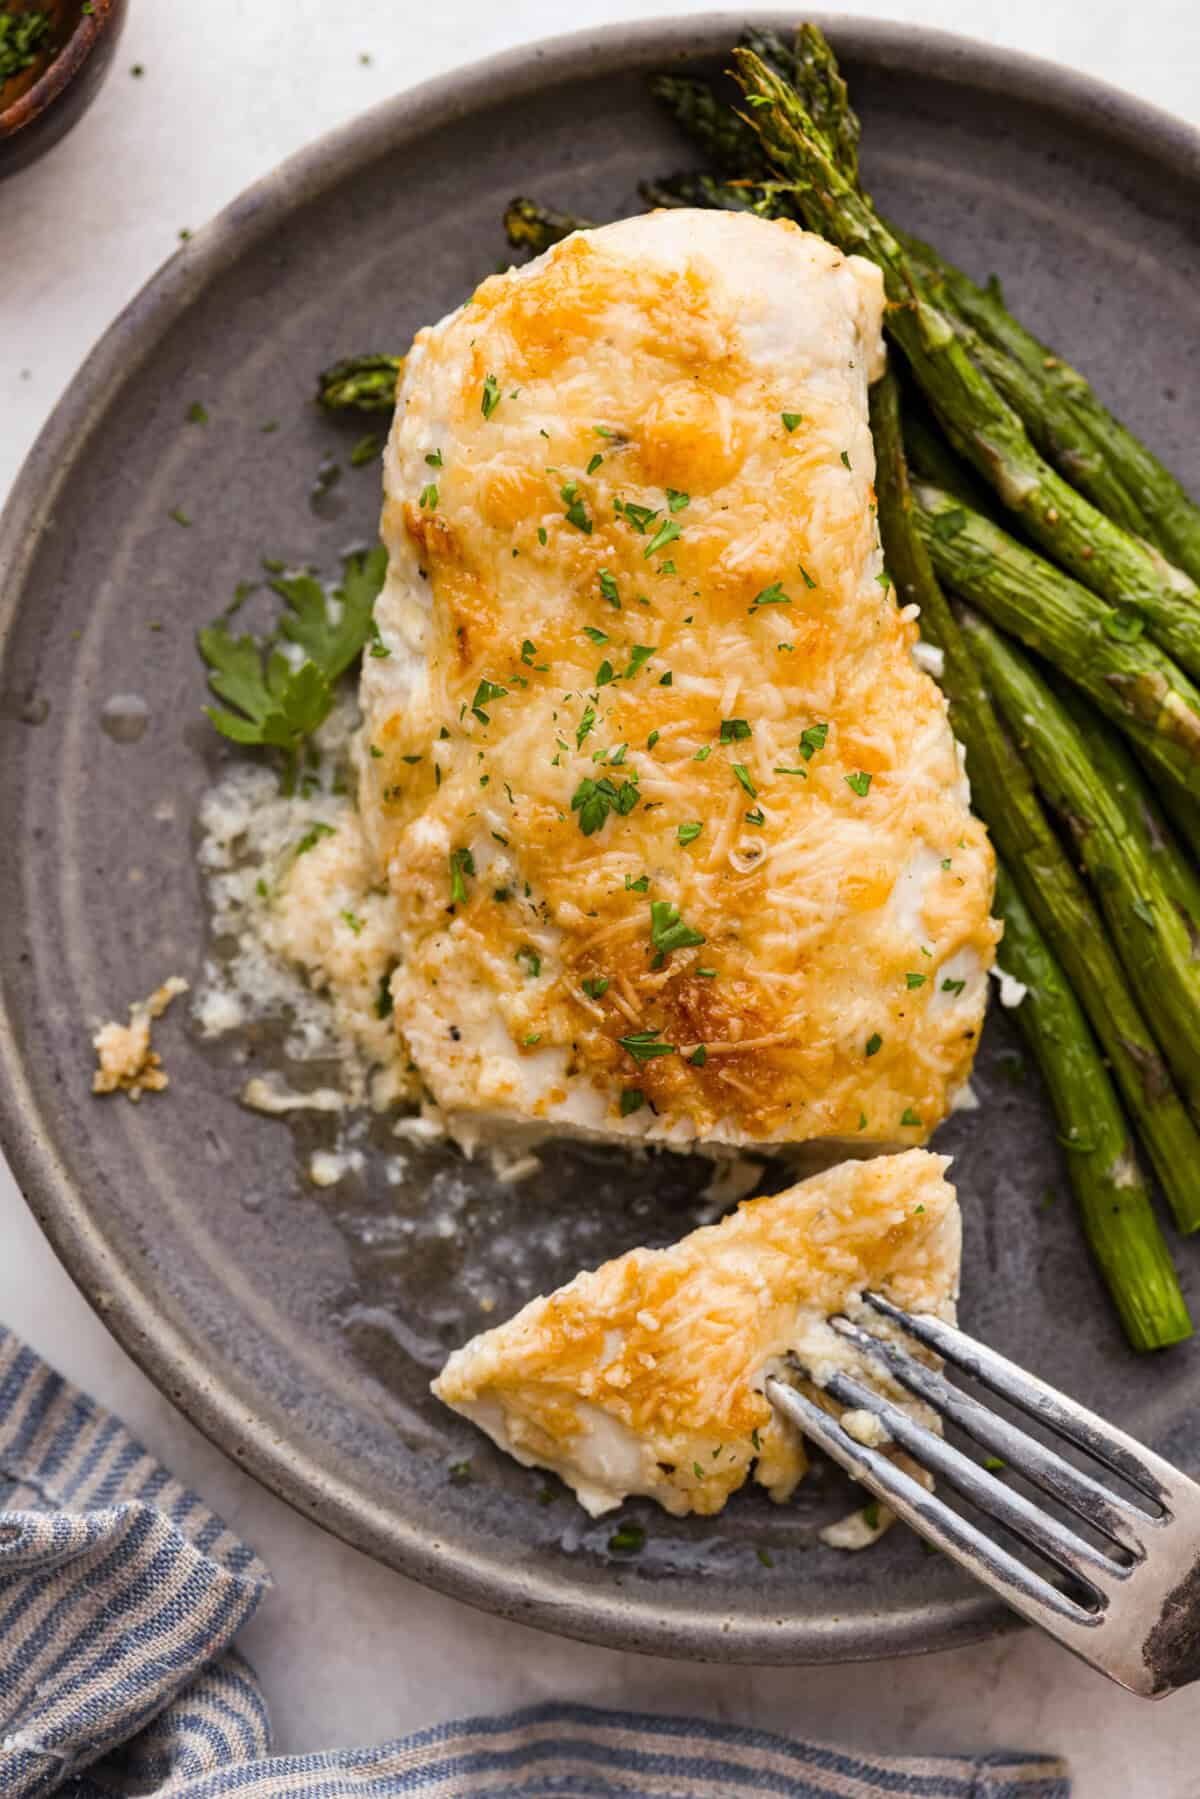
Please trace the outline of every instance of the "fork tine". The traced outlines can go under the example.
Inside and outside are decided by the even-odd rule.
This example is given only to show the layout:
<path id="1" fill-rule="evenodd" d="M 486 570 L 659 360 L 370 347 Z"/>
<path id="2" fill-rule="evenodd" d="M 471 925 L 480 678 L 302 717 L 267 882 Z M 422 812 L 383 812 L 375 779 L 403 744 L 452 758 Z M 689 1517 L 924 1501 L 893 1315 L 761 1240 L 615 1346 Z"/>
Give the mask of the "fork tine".
<path id="1" fill-rule="evenodd" d="M 775 1376 L 769 1376 L 764 1389 L 770 1402 L 823 1450 L 890 1507 L 894 1513 L 1032 1621 L 1048 1624 L 1047 1613 L 1069 1625 L 1087 1627 L 1096 1624 L 1103 1614 L 1090 1612 L 978 1530 L 886 1457 L 853 1439 L 829 1413 Z"/>
<path id="2" fill-rule="evenodd" d="M 996 1352 L 930 1314 L 909 1314 L 874 1291 L 863 1294 L 864 1301 L 947 1361 L 1086 1451 L 1161 1507 L 1168 1509 L 1170 1492 L 1183 1481 L 1189 1488 L 1195 1485 L 1170 1464 L 1122 1432 Z"/>
<path id="3" fill-rule="evenodd" d="M 882 1362 L 897 1381 L 984 1447 L 1003 1458 L 1008 1466 L 1031 1479 L 1041 1488 L 1139 1560 L 1144 1559 L 1145 1547 L 1138 1529 L 1155 1523 L 1148 1515 L 967 1394 L 951 1385 L 942 1375 L 914 1358 L 895 1341 L 878 1337 L 843 1317 L 830 1319 L 835 1330 L 870 1358 Z"/>
<path id="4" fill-rule="evenodd" d="M 1099 1602 L 1106 1598 L 1105 1580 L 1121 1579 L 1127 1570 L 1059 1521 L 1030 1502 L 1024 1495 L 1008 1487 L 893 1402 L 840 1371 L 824 1382 L 822 1390 L 842 1405 L 867 1411 L 881 1420 L 894 1442 L 978 1507 L 1076 1579 L 1092 1587 Z"/>

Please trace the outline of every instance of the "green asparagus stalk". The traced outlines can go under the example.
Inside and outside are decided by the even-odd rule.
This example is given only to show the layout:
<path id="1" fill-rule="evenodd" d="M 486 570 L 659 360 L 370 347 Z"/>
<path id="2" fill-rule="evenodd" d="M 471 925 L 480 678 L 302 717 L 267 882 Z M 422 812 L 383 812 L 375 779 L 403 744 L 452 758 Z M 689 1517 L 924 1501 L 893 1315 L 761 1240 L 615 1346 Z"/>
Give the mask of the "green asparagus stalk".
<path id="1" fill-rule="evenodd" d="M 993 280 L 982 288 L 928 246 L 901 234 L 906 247 L 926 269 L 926 279 L 939 287 L 947 304 L 976 336 L 972 354 L 1021 417 L 1038 445 L 1064 476 L 1098 507 L 1129 529 L 1144 536 L 1196 581 L 1200 581 L 1200 508 L 1159 460 L 1104 406 L 1084 376 L 1020 325 L 1007 309 L 999 284 Z"/>
<path id="2" fill-rule="evenodd" d="M 943 652 L 942 682 L 956 736 L 964 747 L 974 804 L 1018 883 L 1022 897 L 1063 968 L 1090 1022 L 1181 1230 L 1200 1228 L 1200 1138 L 1181 1101 L 1151 1033 L 1134 1000 L 1098 912 L 1040 805 L 1030 774 L 997 719 L 993 704 L 935 573 L 926 545 L 916 528 L 916 512 L 903 453 L 896 379 L 889 373 L 871 389 L 871 419 L 876 448 L 879 519 L 888 569 L 904 602 L 919 605 L 922 636 Z"/>
<path id="3" fill-rule="evenodd" d="M 1116 1095 L 1091 1031 L 1060 965 L 1034 921 L 1004 863 L 997 870 L 996 908 L 1005 925 L 1003 948 L 1005 968 L 1028 988 L 1016 1015 L 1050 1094 L 1084 1233 L 1132 1348 L 1143 1352 L 1180 1342 L 1192 1334 L 1191 1321 Z"/>
<path id="4" fill-rule="evenodd" d="M 706 157 L 722 172 L 749 179 L 771 174 L 770 165 L 754 130 L 727 104 L 721 101 L 709 83 L 694 79 L 663 74 L 653 78 L 650 84 L 651 94 L 663 104 L 681 128 L 698 146 Z"/>
<path id="5" fill-rule="evenodd" d="M 325 370 L 318 377 L 317 402 L 330 411 L 390 412 L 394 410 L 397 385 L 405 358 L 381 353 L 348 357 Z"/>
<path id="6" fill-rule="evenodd" d="M 1200 508 L 1156 457 L 1107 410 L 1083 375 L 1026 330 L 1008 311 L 997 281 L 980 287 L 926 243 L 894 227 L 892 233 L 910 256 L 929 292 L 963 331 L 971 358 L 1018 415 L 1039 450 L 1067 481 L 1119 526 L 1146 539 L 1195 581 L 1200 583 Z M 778 38 L 748 32 L 742 43 L 795 87 L 812 122 L 845 180 L 857 187 L 859 124 L 829 45 L 817 26 L 803 25 L 790 56 Z M 761 148 L 728 126 L 729 110 L 704 83 L 678 84 L 665 77 L 655 88 L 681 124 L 730 176 L 763 176 Z M 693 179 L 695 185 L 684 203 L 698 206 L 729 205 L 730 184 Z M 783 196 L 775 196 L 775 213 L 792 211 Z"/>
<path id="7" fill-rule="evenodd" d="M 732 181 L 701 172 L 686 172 L 639 183 L 639 193 L 649 207 L 692 207 L 711 210 L 744 211 L 771 218 L 792 216 L 785 197 L 770 183 L 764 185 L 744 180 Z"/>
<path id="8" fill-rule="evenodd" d="M 955 455 L 937 427 L 920 397 L 905 392 L 902 404 L 903 445 L 910 473 L 918 479 L 939 489 L 972 510 L 993 518 L 998 510 L 993 496 L 968 465 Z"/>
<path id="9" fill-rule="evenodd" d="M 978 513 L 928 483 L 916 485 L 914 515 L 940 580 L 981 609 L 993 622 L 1050 661 L 1083 690 L 1137 746 L 1144 760 L 1168 782 L 1194 801 L 1200 796 L 1200 694 L 1162 651 L 1141 632 L 1139 615 L 1105 607 L 1096 597 Z"/>
<path id="10" fill-rule="evenodd" d="M 516 196 L 506 208 L 502 219 L 509 243 L 515 249 L 529 249 L 538 255 L 575 231 L 593 228 L 594 221 L 553 209 L 527 197 Z"/>
<path id="11" fill-rule="evenodd" d="M 1200 590 L 1153 549 L 1099 513 L 1037 451 L 1017 414 L 971 359 L 952 320 L 929 296 L 916 265 L 855 185 L 843 174 L 793 88 L 748 49 L 734 52 L 735 71 L 762 142 L 783 177 L 792 183 L 809 224 L 847 251 L 861 253 L 880 265 L 890 305 L 886 322 L 955 448 L 976 467 L 1031 536 L 1083 583 L 1113 603 L 1136 608 L 1161 645 L 1185 667 L 1200 675 Z"/>
<path id="12" fill-rule="evenodd" d="M 1028 658 L 977 615 L 964 611 L 960 620 L 968 645 L 1046 802 L 1065 826 L 1099 901 L 1128 978 L 1194 1120 L 1200 1121 L 1200 962 L 1195 959 L 1192 940 L 1200 914 L 1200 893 L 1191 891 L 1183 914 L 1176 910 L 1173 895 L 1188 888 L 1191 870 L 1181 861 L 1175 880 L 1163 879 L 1163 861 L 1179 861 L 1165 826 L 1129 755 L 1099 718 L 1060 701 Z"/>

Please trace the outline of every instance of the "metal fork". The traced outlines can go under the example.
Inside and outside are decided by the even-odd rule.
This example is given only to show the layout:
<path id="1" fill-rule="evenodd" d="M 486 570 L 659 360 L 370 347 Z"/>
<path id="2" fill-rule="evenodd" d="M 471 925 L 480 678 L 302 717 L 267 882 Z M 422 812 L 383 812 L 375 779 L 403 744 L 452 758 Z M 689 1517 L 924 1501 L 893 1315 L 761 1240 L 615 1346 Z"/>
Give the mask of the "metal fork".
<path id="1" fill-rule="evenodd" d="M 773 1405 L 915 1531 L 1088 1663 L 1136 1694 L 1158 1698 L 1200 1677 L 1200 1485 L 1131 1438 L 997 1353 L 935 1317 L 908 1314 L 876 1293 L 866 1293 L 865 1304 L 937 1355 L 1089 1456 L 1136 1492 L 1134 1503 L 961 1390 L 895 1342 L 843 1317 L 831 1319 L 833 1328 L 864 1355 L 882 1364 L 894 1380 L 1081 1520 L 1104 1543 L 1099 1546 L 940 1437 L 879 1392 L 841 1371 L 822 1381 L 822 1391 L 843 1408 L 865 1410 L 879 1419 L 897 1446 L 1066 1576 L 1062 1584 L 1031 1567 L 882 1454 L 858 1441 L 831 1414 L 778 1376 L 769 1376 L 764 1390 Z"/>

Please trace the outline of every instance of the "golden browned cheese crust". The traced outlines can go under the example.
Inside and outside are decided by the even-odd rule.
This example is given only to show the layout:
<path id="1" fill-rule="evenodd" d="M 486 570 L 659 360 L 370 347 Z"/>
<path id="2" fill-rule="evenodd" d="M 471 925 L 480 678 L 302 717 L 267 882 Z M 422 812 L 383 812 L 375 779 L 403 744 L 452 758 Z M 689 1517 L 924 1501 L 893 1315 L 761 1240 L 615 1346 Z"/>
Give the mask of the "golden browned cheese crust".
<path id="1" fill-rule="evenodd" d="M 741 216 L 681 212 L 648 216 L 568 240 L 530 267 L 486 281 L 463 309 L 416 338 L 386 459 L 384 533 L 392 559 L 375 656 L 366 658 L 361 804 L 404 920 L 394 1010 L 427 1086 L 450 1119 L 488 1118 L 679 1143 L 835 1140 L 923 1142 L 969 1074 L 997 929 L 989 917 L 993 864 L 983 829 L 971 816 L 941 692 L 912 659 L 917 630 L 881 579 L 865 383 L 880 357 L 878 273 L 794 228 Z"/>
<path id="2" fill-rule="evenodd" d="M 806 1467 L 800 1439 L 773 1412 L 761 1389 L 764 1375 L 793 1349 L 812 1367 L 852 1364 L 856 1358 L 825 1320 L 855 1303 L 864 1289 L 881 1288 L 907 1309 L 950 1313 L 957 1290 L 961 1229 L 953 1190 L 943 1178 L 946 1159 L 914 1150 L 892 1157 L 846 1163 L 780 1194 L 749 1201 L 718 1225 L 699 1229 L 666 1251 L 637 1249 L 527 1305 L 511 1320 L 455 1352 L 433 1389 L 445 1402 L 472 1418 L 517 1458 L 559 1471 L 593 1512 L 608 1509 L 630 1493 L 651 1494 L 672 1512 L 716 1512 L 751 1473 L 779 1499 L 787 1497 Z"/>

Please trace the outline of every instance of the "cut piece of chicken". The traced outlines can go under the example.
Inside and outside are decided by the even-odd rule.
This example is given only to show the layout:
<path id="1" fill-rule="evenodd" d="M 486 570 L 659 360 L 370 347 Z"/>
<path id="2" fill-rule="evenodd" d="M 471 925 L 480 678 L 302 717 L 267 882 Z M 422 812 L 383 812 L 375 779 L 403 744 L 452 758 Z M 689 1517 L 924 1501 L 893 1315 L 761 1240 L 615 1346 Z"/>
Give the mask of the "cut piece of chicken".
<path id="1" fill-rule="evenodd" d="M 917 634 L 884 577 L 874 511 L 866 384 L 881 362 L 879 271 L 791 225 L 742 215 L 680 210 L 647 215 L 565 240 L 533 264 L 489 280 L 452 316 L 416 337 L 384 463 L 389 580 L 376 608 L 380 640 L 364 662 L 361 806 L 381 866 L 401 906 L 394 1012 L 427 1087 L 460 1139 L 501 1124 L 689 1146 L 842 1139 L 884 1145 L 920 1143 L 944 1115 L 970 1070 L 993 948 L 991 852 L 969 800 L 941 692 L 913 660 Z"/>
<path id="2" fill-rule="evenodd" d="M 789 1496 L 807 1467 L 800 1438 L 774 1412 L 762 1392 L 763 1378 L 794 1350 L 820 1379 L 834 1367 L 853 1367 L 874 1383 L 880 1378 L 826 1322 L 831 1315 L 853 1310 L 864 1289 L 880 1289 L 904 1308 L 952 1318 L 959 1273 L 960 1221 L 954 1191 L 944 1178 L 947 1159 L 914 1149 L 895 1156 L 842 1164 L 779 1194 L 748 1201 L 716 1226 L 701 1228 L 667 1250 L 637 1249 L 528 1304 L 510 1321 L 480 1335 L 452 1355 L 432 1390 L 520 1462 L 556 1471 L 593 1515 L 612 1509 L 629 1495 L 650 1495 L 672 1513 L 716 1513 L 751 1473 L 780 1502 Z"/>

